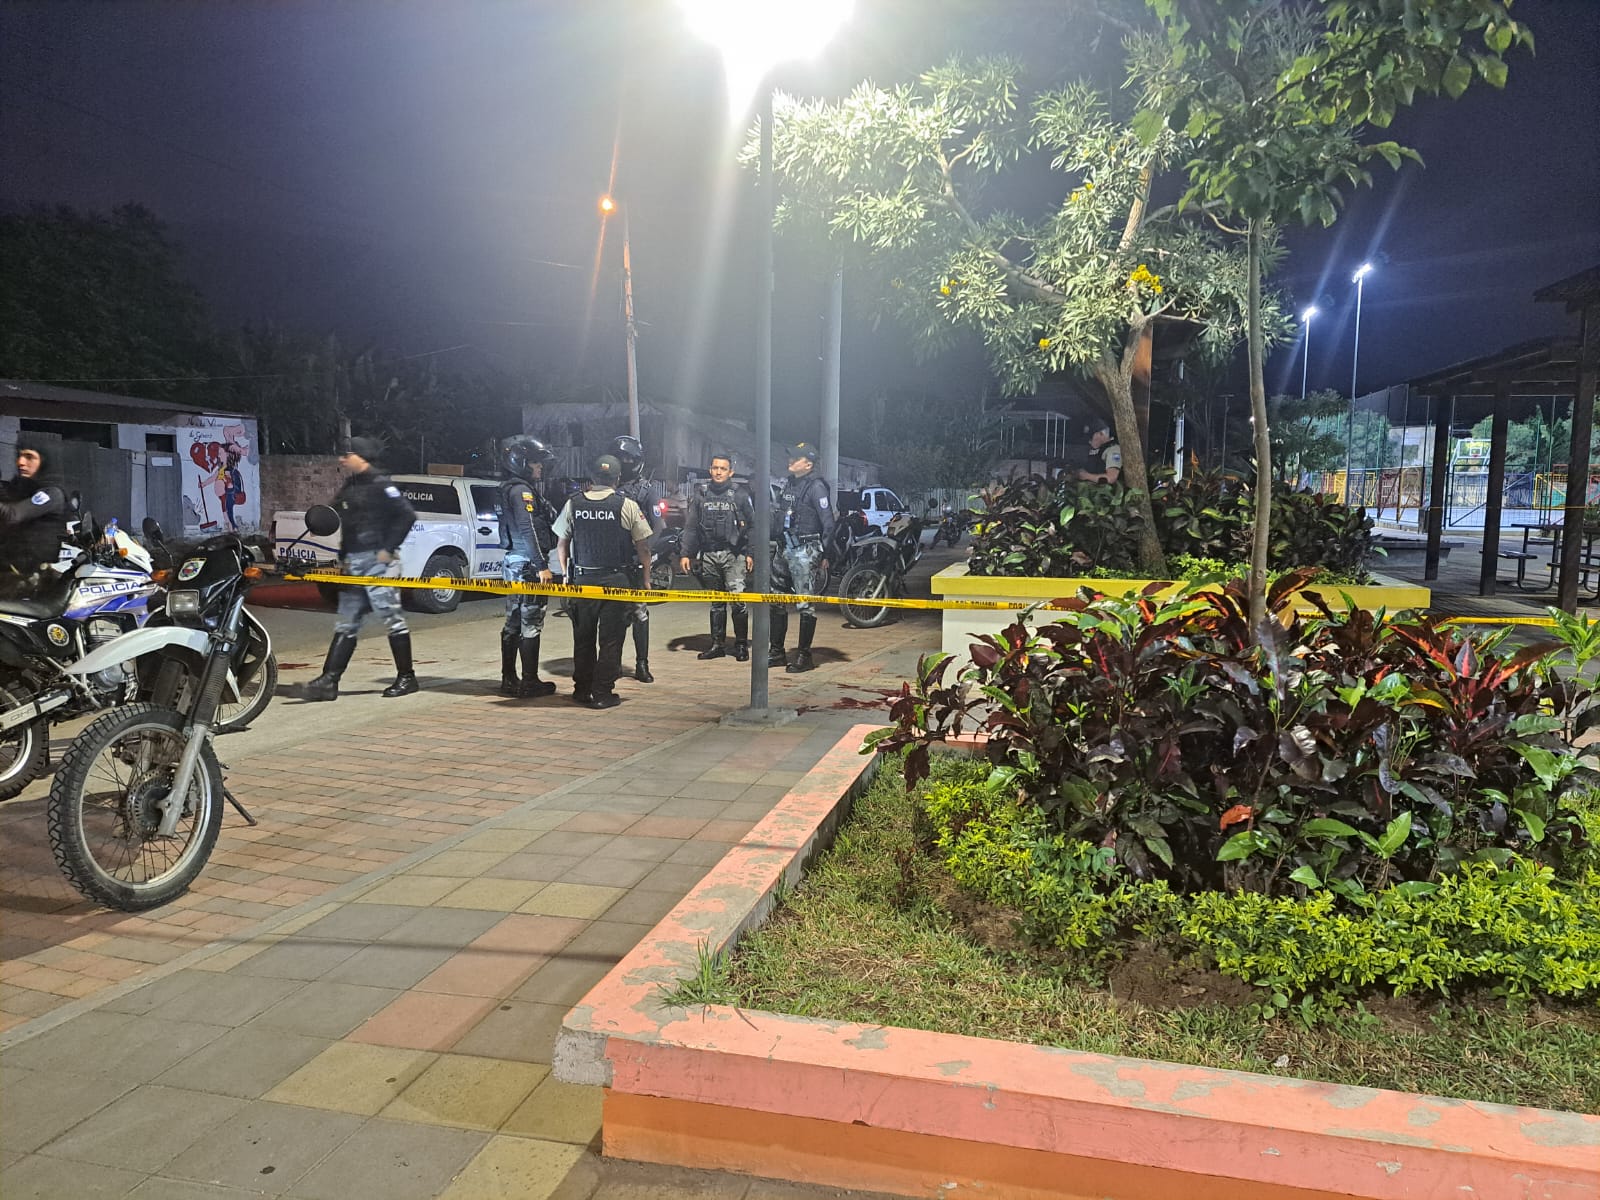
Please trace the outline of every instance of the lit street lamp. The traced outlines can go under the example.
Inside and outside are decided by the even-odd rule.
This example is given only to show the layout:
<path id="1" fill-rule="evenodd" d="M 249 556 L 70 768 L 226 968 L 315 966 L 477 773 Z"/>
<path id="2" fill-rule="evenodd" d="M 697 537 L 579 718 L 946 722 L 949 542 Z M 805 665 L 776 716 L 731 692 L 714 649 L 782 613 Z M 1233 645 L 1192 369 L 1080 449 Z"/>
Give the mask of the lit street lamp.
<path id="1" fill-rule="evenodd" d="M 1352 281 L 1357 287 L 1357 300 L 1355 318 L 1355 341 L 1352 364 L 1352 379 L 1347 420 L 1347 443 L 1345 477 L 1345 504 L 1350 504 L 1350 485 L 1353 444 L 1353 417 L 1356 403 L 1357 371 L 1359 356 L 1359 334 L 1361 305 L 1364 279 L 1374 269 L 1370 263 L 1363 263 L 1352 276 Z"/>
<path id="2" fill-rule="evenodd" d="M 631 255 L 627 212 L 609 195 L 603 195 L 598 202 L 603 217 L 608 217 L 620 210 L 622 219 L 622 274 L 625 328 L 628 402 L 629 406 L 629 433 L 636 439 L 640 437 L 640 424 L 636 356 L 636 330 L 631 283 Z"/>
<path id="3" fill-rule="evenodd" d="M 759 90 L 759 153 L 760 223 L 757 288 L 756 459 L 752 485 L 754 505 L 753 543 L 755 564 L 753 591 L 770 592 L 772 316 L 773 270 L 772 232 L 776 198 L 772 162 L 772 91 L 766 77 L 779 62 L 812 56 L 822 49 L 848 17 L 852 0 L 680 0 L 680 6 L 691 31 L 721 52 L 733 119 L 741 121 L 747 102 Z M 767 604 L 752 605 L 750 715 L 760 720 L 767 715 L 770 612 Z"/>
<path id="4" fill-rule="evenodd" d="M 1302 313 L 1302 320 L 1304 327 L 1304 350 L 1302 384 L 1302 402 L 1306 400 L 1308 394 L 1307 390 L 1309 355 L 1309 346 L 1312 320 L 1318 313 L 1317 306 L 1310 306 Z"/>

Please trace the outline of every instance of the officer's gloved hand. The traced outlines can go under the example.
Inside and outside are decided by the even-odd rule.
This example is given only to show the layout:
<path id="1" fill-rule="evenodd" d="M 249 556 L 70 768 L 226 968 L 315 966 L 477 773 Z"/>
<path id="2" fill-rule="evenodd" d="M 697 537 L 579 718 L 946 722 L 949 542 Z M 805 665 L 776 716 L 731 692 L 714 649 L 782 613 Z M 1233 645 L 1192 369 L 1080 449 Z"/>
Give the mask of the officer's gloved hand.
<path id="1" fill-rule="evenodd" d="M 394 561 L 394 555 L 387 550 L 379 550 L 375 556 L 377 562 L 381 564 L 388 565 Z"/>

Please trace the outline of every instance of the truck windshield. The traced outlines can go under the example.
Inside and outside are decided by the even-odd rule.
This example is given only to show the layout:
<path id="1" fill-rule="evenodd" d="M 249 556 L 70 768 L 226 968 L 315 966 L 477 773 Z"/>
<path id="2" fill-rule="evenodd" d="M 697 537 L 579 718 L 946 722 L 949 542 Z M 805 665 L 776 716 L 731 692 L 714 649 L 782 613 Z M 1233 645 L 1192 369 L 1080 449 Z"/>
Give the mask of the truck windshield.
<path id="1" fill-rule="evenodd" d="M 403 496 L 418 513 L 460 515 L 461 509 L 458 491 L 453 484 L 401 479 L 395 479 L 395 484 Z"/>

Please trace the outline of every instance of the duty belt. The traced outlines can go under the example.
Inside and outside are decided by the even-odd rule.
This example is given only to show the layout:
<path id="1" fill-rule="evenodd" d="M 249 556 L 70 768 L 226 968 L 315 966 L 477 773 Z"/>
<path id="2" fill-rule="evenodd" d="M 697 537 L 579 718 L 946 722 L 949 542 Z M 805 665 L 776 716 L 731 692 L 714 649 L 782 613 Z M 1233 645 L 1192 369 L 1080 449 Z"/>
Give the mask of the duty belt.
<path id="1" fill-rule="evenodd" d="M 628 569 L 627 565 L 596 567 L 588 567 L 576 565 L 572 567 L 573 574 L 590 574 L 625 573 Z"/>

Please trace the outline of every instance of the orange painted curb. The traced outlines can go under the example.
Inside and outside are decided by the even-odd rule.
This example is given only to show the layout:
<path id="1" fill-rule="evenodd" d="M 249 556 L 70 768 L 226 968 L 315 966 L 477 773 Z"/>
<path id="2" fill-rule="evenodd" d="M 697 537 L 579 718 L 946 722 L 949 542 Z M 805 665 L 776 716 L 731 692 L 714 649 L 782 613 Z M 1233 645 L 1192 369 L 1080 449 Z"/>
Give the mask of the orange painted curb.
<path id="1" fill-rule="evenodd" d="M 660 992 L 695 972 L 702 952 L 722 952 L 766 918 L 780 883 L 794 884 L 815 852 L 826 846 L 877 762 L 856 752 L 871 725 L 855 727 L 566 1018 L 554 1058 L 559 1079 L 608 1087 L 604 1133 L 607 1153 L 681 1165 L 718 1167 L 812 1182 L 949 1196 L 949 1183 L 1019 1200 L 1088 1196 L 1130 1200 L 1181 1194 L 1186 1200 L 1351 1197 L 1396 1200 L 1594 1200 L 1600 1196 L 1600 1118 L 1110 1056 L 1002 1041 L 707 1006 L 693 1011 L 662 1006 Z"/>

